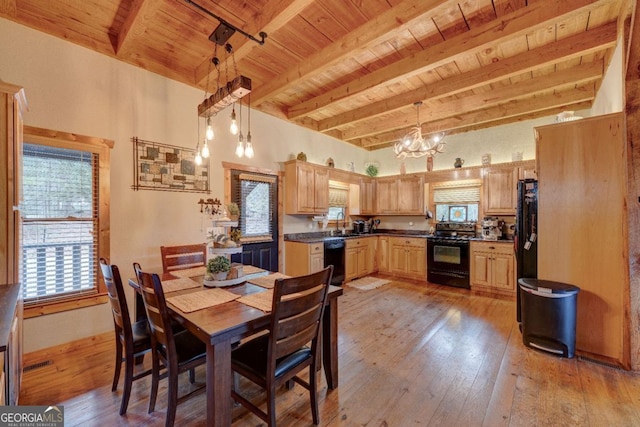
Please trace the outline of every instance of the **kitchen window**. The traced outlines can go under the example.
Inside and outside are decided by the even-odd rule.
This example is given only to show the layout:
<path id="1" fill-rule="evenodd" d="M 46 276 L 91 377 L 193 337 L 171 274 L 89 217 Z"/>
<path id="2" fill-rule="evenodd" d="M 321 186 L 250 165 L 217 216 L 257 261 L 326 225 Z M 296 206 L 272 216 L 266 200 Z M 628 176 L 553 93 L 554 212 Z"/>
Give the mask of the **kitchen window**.
<path id="1" fill-rule="evenodd" d="M 108 258 L 109 226 L 108 184 L 109 174 L 109 149 L 104 142 L 97 142 L 92 138 L 74 136 L 76 141 L 44 137 L 40 131 L 31 136 L 26 128 L 23 149 L 23 200 L 21 207 L 23 221 L 22 230 L 22 269 L 23 297 L 29 318 L 29 307 L 37 307 L 32 313 L 44 311 L 48 313 L 104 302 L 100 296 L 105 294 L 104 286 L 98 272 L 98 263 L 101 256 Z M 59 137 L 63 133 L 49 132 Z M 48 306 L 46 310 L 41 310 L 44 305 Z"/>
<path id="2" fill-rule="evenodd" d="M 346 219 L 349 193 L 348 185 L 333 181 L 329 181 L 329 207 L 327 217 L 329 221 L 342 221 Z"/>

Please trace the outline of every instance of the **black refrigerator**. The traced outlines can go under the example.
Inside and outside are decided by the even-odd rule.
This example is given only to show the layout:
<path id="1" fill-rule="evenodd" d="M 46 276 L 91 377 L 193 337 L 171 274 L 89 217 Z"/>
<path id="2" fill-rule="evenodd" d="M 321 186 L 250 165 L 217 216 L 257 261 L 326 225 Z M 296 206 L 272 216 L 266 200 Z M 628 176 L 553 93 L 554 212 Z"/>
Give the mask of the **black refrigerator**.
<path id="1" fill-rule="evenodd" d="M 515 245 L 517 268 L 516 292 L 517 298 L 517 321 L 521 324 L 520 287 L 517 281 L 521 278 L 537 278 L 537 224 L 538 182 L 532 179 L 518 181 L 517 199 L 516 229 L 514 247 Z"/>

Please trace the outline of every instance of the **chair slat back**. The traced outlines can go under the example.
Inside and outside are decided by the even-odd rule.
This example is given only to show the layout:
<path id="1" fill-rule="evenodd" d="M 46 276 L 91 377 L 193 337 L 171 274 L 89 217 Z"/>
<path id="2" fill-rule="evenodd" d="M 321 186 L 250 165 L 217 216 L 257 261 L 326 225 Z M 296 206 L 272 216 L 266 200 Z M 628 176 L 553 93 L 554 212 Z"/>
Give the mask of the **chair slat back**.
<path id="1" fill-rule="evenodd" d="M 165 273 L 175 270 L 204 266 L 206 262 L 206 244 L 202 243 L 203 244 L 195 244 L 176 246 L 161 246 L 161 252 L 163 271 Z"/>
<path id="2" fill-rule="evenodd" d="M 139 270 L 139 266 L 134 268 L 136 269 L 136 274 L 142 295 L 152 338 L 158 344 L 162 345 L 165 349 L 165 354 L 168 354 L 172 350 L 173 342 L 173 336 L 168 312 L 160 278 L 157 274 L 146 273 Z"/>
<path id="3" fill-rule="evenodd" d="M 329 266 L 322 271 L 304 276 L 280 279 L 276 280 L 274 288 L 274 296 L 271 323 L 271 333 L 270 358 L 269 363 L 271 368 L 275 369 L 275 361 L 279 358 L 293 352 L 311 342 L 312 350 L 316 352 L 317 340 L 329 286 L 333 271 L 333 266 Z"/>
<path id="4" fill-rule="evenodd" d="M 109 265 L 105 258 L 100 258 L 100 265 L 103 277 L 107 290 L 115 327 L 122 339 L 131 336 L 131 323 L 126 299 L 119 270 L 116 265 Z"/>

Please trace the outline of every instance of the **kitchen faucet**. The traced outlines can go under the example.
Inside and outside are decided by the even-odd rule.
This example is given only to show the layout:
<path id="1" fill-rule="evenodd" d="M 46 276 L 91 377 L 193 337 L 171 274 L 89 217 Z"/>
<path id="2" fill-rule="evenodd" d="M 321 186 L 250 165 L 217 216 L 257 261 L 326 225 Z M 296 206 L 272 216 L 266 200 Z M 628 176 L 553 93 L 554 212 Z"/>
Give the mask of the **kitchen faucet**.
<path id="1" fill-rule="evenodd" d="M 340 231 L 339 230 L 339 222 L 340 216 L 342 216 L 343 222 L 343 233 L 344 235 L 346 221 L 345 217 L 344 212 L 340 211 L 336 216 L 336 232 Z"/>

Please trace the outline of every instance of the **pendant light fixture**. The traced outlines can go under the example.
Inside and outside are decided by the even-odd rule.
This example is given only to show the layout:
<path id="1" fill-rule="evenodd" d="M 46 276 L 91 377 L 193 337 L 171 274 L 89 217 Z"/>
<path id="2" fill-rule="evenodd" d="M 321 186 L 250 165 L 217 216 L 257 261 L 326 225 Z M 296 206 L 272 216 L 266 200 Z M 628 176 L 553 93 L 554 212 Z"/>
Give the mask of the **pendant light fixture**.
<path id="1" fill-rule="evenodd" d="M 232 135 L 237 135 L 238 133 L 238 126 L 236 120 L 235 104 L 234 102 L 231 117 L 230 131 Z"/>
<path id="2" fill-rule="evenodd" d="M 242 128 L 242 102 L 240 99 L 239 110 L 239 131 L 238 140 L 236 148 L 235 153 L 237 157 L 242 158 L 244 155 L 245 150 L 244 149 L 244 140 L 241 128 Z"/>
<path id="3" fill-rule="evenodd" d="M 254 156 L 254 152 L 252 144 L 251 133 L 251 120 L 250 93 L 248 96 L 248 127 L 247 140 L 245 148 L 245 156 L 248 158 L 253 158 Z"/>
<path id="4" fill-rule="evenodd" d="M 422 134 L 422 127 L 420 120 L 419 111 L 423 101 L 419 101 L 414 103 L 417 113 L 417 123 L 402 140 L 396 142 L 393 147 L 395 155 L 401 159 L 408 157 L 418 158 L 427 155 L 432 156 L 438 153 L 444 152 L 445 141 L 443 142 L 445 134 L 444 132 L 435 133 L 426 138 Z"/>

